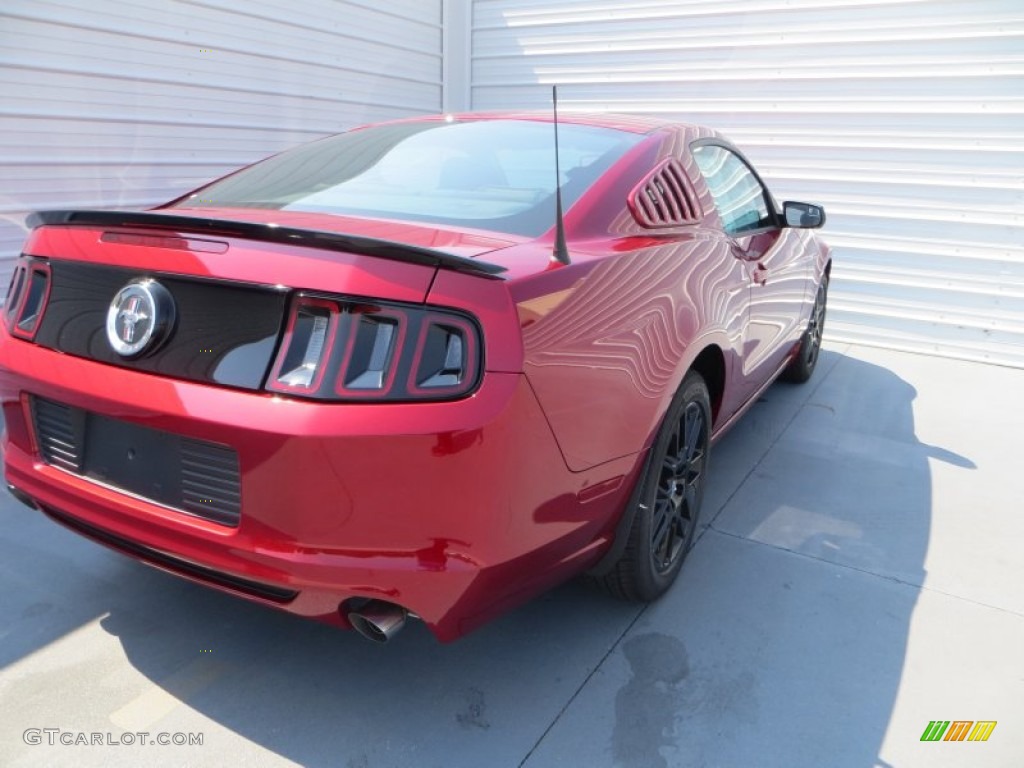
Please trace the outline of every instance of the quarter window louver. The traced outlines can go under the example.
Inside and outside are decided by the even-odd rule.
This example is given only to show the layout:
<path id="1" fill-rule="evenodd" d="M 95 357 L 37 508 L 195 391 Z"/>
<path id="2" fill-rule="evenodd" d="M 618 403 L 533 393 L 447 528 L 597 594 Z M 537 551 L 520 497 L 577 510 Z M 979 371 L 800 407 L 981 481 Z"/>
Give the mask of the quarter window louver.
<path id="1" fill-rule="evenodd" d="M 701 217 L 699 208 L 689 180 L 679 163 L 675 159 L 669 158 L 661 163 L 630 194 L 628 202 L 630 210 L 639 224 L 647 228 L 660 228 L 681 226 L 696 223 Z"/>

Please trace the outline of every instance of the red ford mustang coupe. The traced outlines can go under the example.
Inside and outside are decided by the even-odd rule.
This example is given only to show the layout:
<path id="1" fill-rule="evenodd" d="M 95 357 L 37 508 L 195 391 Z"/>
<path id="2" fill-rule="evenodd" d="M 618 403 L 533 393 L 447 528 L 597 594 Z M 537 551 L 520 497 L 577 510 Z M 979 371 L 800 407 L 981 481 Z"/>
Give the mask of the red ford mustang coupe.
<path id="1" fill-rule="evenodd" d="M 16 498 L 87 537 L 163 569 L 250 599 L 386 640 L 412 615 L 446 642 L 568 578 L 585 573 L 619 597 L 652 601 L 672 584 L 693 541 L 708 471 L 709 447 L 779 374 L 806 381 L 819 356 L 831 252 L 811 231 L 825 222 L 817 205 L 776 201 L 743 155 L 716 131 L 631 117 L 490 114 L 414 119 L 365 127 L 288 150 L 150 211 L 65 210 L 38 212 L 8 291 L 0 340 L 0 399 L 7 428 L 3 440 L 6 481 Z"/>

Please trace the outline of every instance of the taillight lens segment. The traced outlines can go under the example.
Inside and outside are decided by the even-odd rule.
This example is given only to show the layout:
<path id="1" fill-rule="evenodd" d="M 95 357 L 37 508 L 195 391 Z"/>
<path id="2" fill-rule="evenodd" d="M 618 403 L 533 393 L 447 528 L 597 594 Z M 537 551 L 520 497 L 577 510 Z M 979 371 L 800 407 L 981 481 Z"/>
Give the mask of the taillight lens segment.
<path id="1" fill-rule="evenodd" d="M 481 369 L 481 347 L 479 327 L 469 315 L 418 306 L 298 295 L 291 304 L 287 325 L 267 386 L 272 391 L 326 400 L 395 401 L 456 399 L 470 394 L 477 386 Z"/>
<path id="2" fill-rule="evenodd" d="M 421 397 L 435 396 L 451 392 L 458 393 L 466 377 L 466 362 L 478 358 L 476 330 L 467 320 L 454 316 L 430 313 L 421 325 L 417 352 L 408 383 L 409 391 Z"/>
<path id="3" fill-rule="evenodd" d="M 26 339 L 33 339 L 48 300 L 50 285 L 50 268 L 46 261 L 34 258 L 22 257 L 16 265 L 10 282 L 4 306 L 4 318 L 7 330 L 13 335 Z"/>
<path id="4" fill-rule="evenodd" d="M 299 300 L 290 314 L 282 348 L 283 356 L 279 354 L 274 366 L 273 379 L 279 391 L 305 393 L 319 389 L 325 370 L 324 360 L 325 352 L 329 350 L 337 329 L 339 314 L 332 302 L 315 299 Z"/>

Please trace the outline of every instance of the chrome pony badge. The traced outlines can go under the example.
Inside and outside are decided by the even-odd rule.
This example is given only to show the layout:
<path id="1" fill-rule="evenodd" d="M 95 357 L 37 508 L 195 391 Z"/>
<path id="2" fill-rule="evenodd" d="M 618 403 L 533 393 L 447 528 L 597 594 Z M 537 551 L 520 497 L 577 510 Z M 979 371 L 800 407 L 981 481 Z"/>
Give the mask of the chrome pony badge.
<path id="1" fill-rule="evenodd" d="M 162 285 L 151 279 L 141 279 L 130 282 L 117 293 L 109 306 L 106 323 L 107 338 L 113 350 L 124 358 L 134 358 L 159 345 L 173 326 L 175 315 L 175 304 L 170 294 Z"/>

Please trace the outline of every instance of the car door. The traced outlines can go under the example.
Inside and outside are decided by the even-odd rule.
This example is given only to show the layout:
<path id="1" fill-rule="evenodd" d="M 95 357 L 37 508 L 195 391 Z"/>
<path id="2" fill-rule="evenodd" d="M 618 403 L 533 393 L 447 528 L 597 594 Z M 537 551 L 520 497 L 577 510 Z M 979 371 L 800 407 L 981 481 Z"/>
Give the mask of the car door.
<path id="1" fill-rule="evenodd" d="M 801 335 L 805 324 L 807 284 L 811 277 L 811 262 L 804 254 L 803 238 L 795 231 L 783 226 L 772 197 L 751 166 L 735 149 L 713 141 L 703 141 L 693 147 L 694 156 L 710 191 L 734 256 L 745 264 L 749 280 L 749 308 L 743 333 L 742 350 L 738 363 L 741 369 L 733 373 L 743 392 L 742 401 L 753 395 L 768 378 L 775 374 Z"/>

